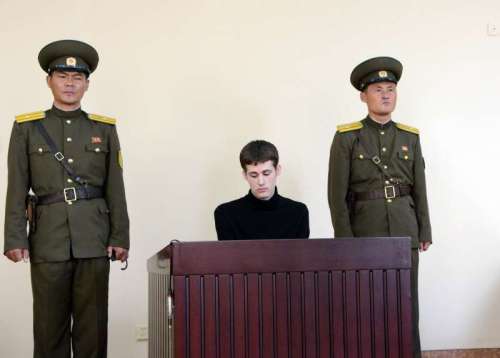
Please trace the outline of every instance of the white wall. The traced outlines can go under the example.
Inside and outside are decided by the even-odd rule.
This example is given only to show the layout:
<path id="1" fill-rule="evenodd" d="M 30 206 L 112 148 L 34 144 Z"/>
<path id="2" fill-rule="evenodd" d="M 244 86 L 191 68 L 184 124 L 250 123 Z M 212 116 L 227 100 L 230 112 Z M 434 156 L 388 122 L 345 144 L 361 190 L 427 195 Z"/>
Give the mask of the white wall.
<path id="1" fill-rule="evenodd" d="M 238 152 L 250 139 L 265 138 L 279 147 L 284 171 L 279 185 L 280 193 L 305 202 L 310 208 L 312 237 L 333 237 L 326 195 L 327 164 L 330 144 L 337 124 L 357 120 L 365 115 L 365 109 L 348 80 L 352 66 L 371 56 L 390 55 L 400 59 L 406 68 L 399 86 L 399 104 L 394 119 L 420 128 L 427 165 L 428 188 L 435 244 L 421 258 L 421 328 L 424 349 L 500 346 L 500 285 L 498 160 L 500 156 L 498 111 L 500 74 L 500 37 L 486 37 L 486 23 L 495 22 L 500 26 L 500 3 L 496 0 L 458 2 L 449 0 L 391 1 L 386 2 L 335 0 L 211 0 L 145 0 L 141 2 L 107 1 L 71 2 L 56 0 L 44 4 L 31 0 L 20 2 L 1 0 L 0 5 L 0 67 L 2 71 L 0 141 L 0 188 L 6 187 L 6 156 L 13 115 L 47 108 L 52 101 L 35 58 L 44 44 L 57 39 L 77 38 L 95 45 L 102 59 L 84 101 L 85 110 L 118 117 L 118 127 L 125 158 L 125 172 L 131 223 L 132 250 L 129 270 L 122 272 L 114 264 L 111 275 L 109 352 L 111 357 L 146 357 L 146 344 L 134 341 L 134 326 L 147 322 L 147 284 L 146 259 L 171 240 L 216 240 L 212 211 L 217 204 L 243 195 L 247 189 L 240 175 Z M 31 326 L 31 298 L 28 264 L 11 264 L 0 259 L 0 357 L 29 357 L 32 349 Z M 5 188 L 0 193 L 0 218 L 4 214 Z"/>

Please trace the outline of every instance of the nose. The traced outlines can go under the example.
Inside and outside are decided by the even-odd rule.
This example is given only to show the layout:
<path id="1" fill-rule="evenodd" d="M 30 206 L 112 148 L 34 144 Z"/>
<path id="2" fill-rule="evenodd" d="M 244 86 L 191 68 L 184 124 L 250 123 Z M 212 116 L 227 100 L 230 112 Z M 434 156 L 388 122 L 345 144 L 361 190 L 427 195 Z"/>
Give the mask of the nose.
<path id="1" fill-rule="evenodd" d="M 260 186 L 264 185 L 265 181 L 264 182 L 264 177 L 261 175 L 259 175 L 258 179 L 258 183 Z"/>

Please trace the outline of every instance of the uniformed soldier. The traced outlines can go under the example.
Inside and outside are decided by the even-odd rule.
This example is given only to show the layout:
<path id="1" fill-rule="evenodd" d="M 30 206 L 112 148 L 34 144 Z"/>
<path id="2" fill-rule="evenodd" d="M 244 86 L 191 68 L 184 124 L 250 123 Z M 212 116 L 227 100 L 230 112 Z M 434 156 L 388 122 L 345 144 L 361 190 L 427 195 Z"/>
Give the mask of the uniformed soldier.
<path id="1" fill-rule="evenodd" d="M 413 298 L 414 346 L 415 357 L 420 357 L 420 343 L 418 327 L 418 249 L 425 252 L 431 244 L 431 230 L 427 200 L 424 168 L 425 166 L 419 139 L 418 129 L 392 121 L 392 113 L 395 108 L 397 96 L 397 85 L 402 73 L 402 65 L 398 60 L 388 57 L 378 57 L 367 60 L 355 67 L 351 75 L 351 83 L 360 93 L 361 100 L 367 105 L 369 115 L 361 121 L 338 126 L 331 149 L 329 168 L 328 193 L 331 215 L 336 237 L 366 237 L 409 236 L 412 240 L 412 294 Z"/>
<path id="2" fill-rule="evenodd" d="M 86 43 L 72 40 L 61 40 L 49 44 L 40 51 L 38 59 L 43 70 L 48 73 L 47 83 L 53 94 L 53 105 L 51 109 L 17 116 L 13 126 L 8 153 L 8 184 L 6 204 L 4 254 L 14 262 L 30 259 L 34 309 L 34 358 L 71 358 L 71 349 L 75 358 L 101 358 L 107 356 L 107 329 L 109 256 L 122 261 L 127 261 L 129 245 L 129 223 L 125 197 L 120 147 L 114 119 L 84 112 L 81 108 L 81 101 L 89 85 L 89 76 L 97 67 L 98 55 L 95 49 Z M 27 236 L 26 213 L 30 216 L 30 230 Z"/>

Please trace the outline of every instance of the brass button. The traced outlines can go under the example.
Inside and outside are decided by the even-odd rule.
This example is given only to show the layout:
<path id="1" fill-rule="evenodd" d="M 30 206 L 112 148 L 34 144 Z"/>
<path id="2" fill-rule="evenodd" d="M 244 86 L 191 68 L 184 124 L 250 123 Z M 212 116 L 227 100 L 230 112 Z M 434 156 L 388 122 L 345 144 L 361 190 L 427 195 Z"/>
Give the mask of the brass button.
<path id="1" fill-rule="evenodd" d="M 71 120 L 67 119 L 69 120 L 66 120 L 67 125 L 68 124 L 71 124 Z"/>
<path id="2" fill-rule="evenodd" d="M 404 157 L 405 160 L 408 160 L 409 157 L 406 155 Z"/>
<path id="3" fill-rule="evenodd" d="M 100 148 L 95 148 L 95 152 L 100 152 Z"/>
<path id="4" fill-rule="evenodd" d="M 383 152 L 386 152 L 386 148 L 384 146 L 382 149 Z"/>
<path id="5" fill-rule="evenodd" d="M 386 185 L 390 184 L 390 183 L 387 179 L 385 182 Z"/>
<path id="6" fill-rule="evenodd" d="M 383 131 L 381 131 L 380 134 L 383 135 L 386 133 Z"/>
<path id="7" fill-rule="evenodd" d="M 69 158 L 68 161 L 68 163 L 72 163 L 75 161 L 71 158 Z"/>
<path id="8" fill-rule="evenodd" d="M 66 202 L 69 204 L 67 205 L 72 205 L 74 203 L 70 201 L 71 202 Z"/>
<path id="9" fill-rule="evenodd" d="M 73 182 L 72 179 L 68 178 L 67 181 L 68 183 L 72 183 Z"/>
<path id="10" fill-rule="evenodd" d="M 43 151 L 43 149 L 42 148 L 38 148 L 38 152 L 42 153 Z"/>
<path id="11" fill-rule="evenodd" d="M 383 168 L 386 169 L 388 168 L 387 165 L 384 165 Z"/>
<path id="12" fill-rule="evenodd" d="M 72 142 L 72 138 L 70 137 L 69 136 L 66 140 L 68 141 L 66 142 Z"/>
<path id="13" fill-rule="evenodd" d="M 387 199 L 387 203 L 392 203 L 392 199 Z"/>
<path id="14" fill-rule="evenodd" d="M 359 156 L 360 159 L 363 159 L 364 157 L 361 153 Z"/>

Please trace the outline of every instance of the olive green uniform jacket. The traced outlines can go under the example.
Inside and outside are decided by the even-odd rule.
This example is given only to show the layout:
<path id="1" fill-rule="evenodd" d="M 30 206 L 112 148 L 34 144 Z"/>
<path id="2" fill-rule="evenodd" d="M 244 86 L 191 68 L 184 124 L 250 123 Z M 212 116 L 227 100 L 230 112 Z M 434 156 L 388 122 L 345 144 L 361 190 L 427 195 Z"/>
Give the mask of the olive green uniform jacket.
<path id="1" fill-rule="evenodd" d="M 408 236 L 412 238 L 412 247 L 417 248 L 419 242 L 432 242 L 424 172 L 425 166 L 417 129 L 390 121 L 382 126 L 368 117 L 361 121 L 339 126 L 334 138 L 331 150 L 329 167 L 328 196 L 332 220 L 336 237 L 396 236 Z M 412 194 L 389 200 L 384 198 L 372 200 L 349 202 L 348 197 L 349 192 L 366 192 L 383 189 L 395 183 L 412 186 Z M 375 155 L 380 158 L 382 171 L 378 169 L 371 159 Z"/>
<path id="2" fill-rule="evenodd" d="M 32 263 L 65 261 L 71 258 L 81 258 L 102 257 L 107 255 L 106 249 L 108 245 L 129 249 L 129 222 L 126 203 L 122 170 L 120 146 L 115 126 L 115 120 L 107 117 L 88 114 L 80 110 L 65 112 L 54 107 L 47 111 L 17 116 L 12 131 L 8 155 L 8 184 L 5 215 L 4 252 L 12 249 L 29 248 Z M 38 196 L 62 192 L 64 188 L 75 186 L 63 168 L 57 160 L 35 125 L 35 121 L 41 121 L 58 148 L 68 160 L 75 173 L 92 186 L 103 187 L 105 197 L 88 200 L 79 200 L 70 204 L 63 202 L 46 205 L 39 205 L 36 210 L 37 224 L 36 232 L 28 237 L 26 227 L 26 214 L 25 199 L 30 189 Z"/>

